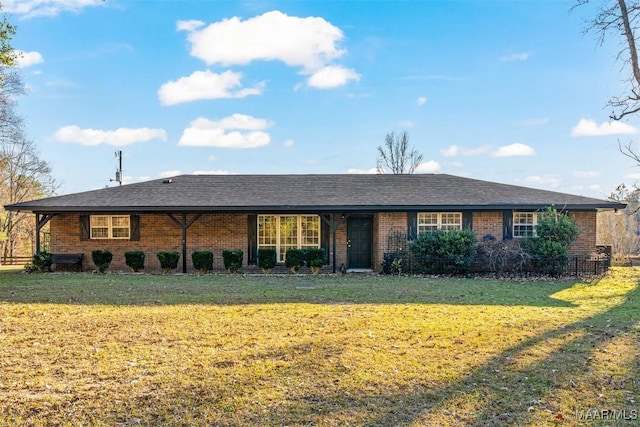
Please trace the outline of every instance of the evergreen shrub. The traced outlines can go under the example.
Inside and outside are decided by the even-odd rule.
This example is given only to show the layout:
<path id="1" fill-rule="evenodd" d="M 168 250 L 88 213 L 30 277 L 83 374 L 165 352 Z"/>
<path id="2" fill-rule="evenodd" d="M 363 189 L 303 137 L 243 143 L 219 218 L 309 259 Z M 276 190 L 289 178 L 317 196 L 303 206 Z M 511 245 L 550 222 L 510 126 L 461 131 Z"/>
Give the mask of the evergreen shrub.
<path id="1" fill-rule="evenodd" d="M 102 250 L 92 250 L 92 260 L 96 267 L 100 273 L 104 273 L 108 268 L 112 260 L 113 256 L 112 253 L 107 249 Z"/>
<path id="2" fill-rule="evenodd" d="M 235 273 L 235 272 L 239 271 L 242 266 L 243 260 L 243 250 L 223 250 L 222 253 L 224 267 L 231 273 Z"/>
<path id="3" fill-rule="evenodd" d="M 214 256 L 213 252 L 209 251 L 194 251 L 192 254 L 192 259 L 193 267 L 197 270 L 202 273 L 213 270 L 213 264 Z"/>
<path id="4" fill-rule="evenodd" d="M 142 270 L 144 270 L 144 264 L 145 256 L 144 252 L 135 250 L 137 251 L 129 251 L 125 252 L 125 259 L 126 265 L 130 267 L 134 273 Z"/>

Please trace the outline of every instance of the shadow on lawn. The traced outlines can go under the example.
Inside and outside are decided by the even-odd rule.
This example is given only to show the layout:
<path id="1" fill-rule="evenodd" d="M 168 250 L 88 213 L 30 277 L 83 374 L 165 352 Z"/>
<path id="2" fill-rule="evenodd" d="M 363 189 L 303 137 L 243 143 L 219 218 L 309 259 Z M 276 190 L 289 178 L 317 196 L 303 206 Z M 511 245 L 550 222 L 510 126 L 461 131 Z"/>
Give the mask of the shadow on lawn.
<path id="1" fill-rule="evenodd" d="M 584 281 L 563 279 L 555 281 L 497 280 L 423 277 L 367 276 L 240 276 L 214 275 L 192 276 L 178 276 L 109 274 L 105 275 L 77 274 L 54 275 L 48 274 L 13 274 L 0 276 L 0 301 L 15 303 L 32 303 L 86 305 L 138 306 L 187 305 L 230 305 L 296 303 L 323 304 L 438 304 L 561 307 L 575 307 L 573 303 L 552 297 L 557 293 Z"/>
<path id="2" fill-rule="evenodd" d="M 349 420 L 356 416 L 356 424 L 370 426 L 425 426 L 448 425 L 473 426 L 532 425 L 637 425 L 640 415 L 638 399 L 640 395 L 640 333 L 638 329 L 640 318 L 640 286 L 625 295 L 627 301 L 599 314 L 534 337 L 512 347 L 475 369 L 463 378 L 444 387 L 419 385 L 399 393 L 354 395 L 342 392 L 337 386 L 334 392 L 323 395 L 301 395 L 292 400 L 288 409 L 269 414 L 269 423 L 275 426 L 281 413 L 309 414 L 308 425 L 316 425 L 319 413 L 333 413 Z M 629 369 L 623 376 L 618 372 L 600 372 L 595 368 L 597 355 L 613 352 L 605 346 L 618 344 L 616 340 L 623 338 L 633 344 L 633 351 L 617 359 Z M 583 387 L 589 388 L 584 400 L 573 401 L 571 396 L 584 392 Z M 601 418 L 578 420 L 580 412 Z M 602 410 L 613 411 L 606 416 L 619 418 L 602 419 Z"/>

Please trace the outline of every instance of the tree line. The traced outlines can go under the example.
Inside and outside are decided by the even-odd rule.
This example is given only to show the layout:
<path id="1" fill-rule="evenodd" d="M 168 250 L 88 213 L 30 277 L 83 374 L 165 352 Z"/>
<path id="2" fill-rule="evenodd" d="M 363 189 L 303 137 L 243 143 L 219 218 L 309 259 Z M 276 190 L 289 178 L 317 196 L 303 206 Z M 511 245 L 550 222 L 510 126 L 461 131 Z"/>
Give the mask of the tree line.
<path id="1" fill-rule="evenodd" d="M 26 93 L 25 86 L 16 68 L 19 55 L 10 43 L 16 32 L 16 27 L 8 22 L 5 14 L 0 24 L 0 264 L 13 256 L 32 255 L 35 225 L 32 215 L 24 213 L 7 211 L 2 206 L 52 195 L 57 185 L 53 177 L 50 166 L 40 158 L 37 146 L 27 135 L 23 118 L 17 112 L 17 98 Z"/>

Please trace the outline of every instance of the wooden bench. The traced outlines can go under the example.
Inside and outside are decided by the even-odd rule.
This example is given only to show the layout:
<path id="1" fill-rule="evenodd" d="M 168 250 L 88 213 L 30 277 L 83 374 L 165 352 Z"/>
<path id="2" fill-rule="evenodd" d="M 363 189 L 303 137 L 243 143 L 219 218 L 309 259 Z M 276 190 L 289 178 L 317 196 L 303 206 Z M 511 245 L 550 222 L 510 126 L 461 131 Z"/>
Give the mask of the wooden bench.
<path id="1" fill-rule="evenodd" d="M 84 255 L 83 253 L 77 253 L 75 254 L 52 254 L 52 264 L 61 265 L 75 265 L 78 269 L 78 271 L 82 271 L 82 263 Z"/>

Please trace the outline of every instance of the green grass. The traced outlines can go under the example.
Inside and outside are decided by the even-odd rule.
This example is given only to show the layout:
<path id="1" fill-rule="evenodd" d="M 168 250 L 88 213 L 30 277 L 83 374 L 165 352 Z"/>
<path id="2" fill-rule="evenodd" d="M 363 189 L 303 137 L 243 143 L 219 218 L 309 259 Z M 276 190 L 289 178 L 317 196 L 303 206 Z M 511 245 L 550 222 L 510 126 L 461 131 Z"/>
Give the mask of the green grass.
<path id="1" fill-rule="evenodd" d="M 330 426 L 515 425 L 519 426 L 584 425 L 576 417 L 577 411 L 624 410 L 629 417 L 640 411 L 640 326 L 639 269 L 615 268 L 605 279 L 585 281 L 505 281 L 369 276 L 182 276 L 0 273 L 0 425 L 247 425 Z M 598 420 L 587 425 L 636 425 L 638 420 Z"/>

